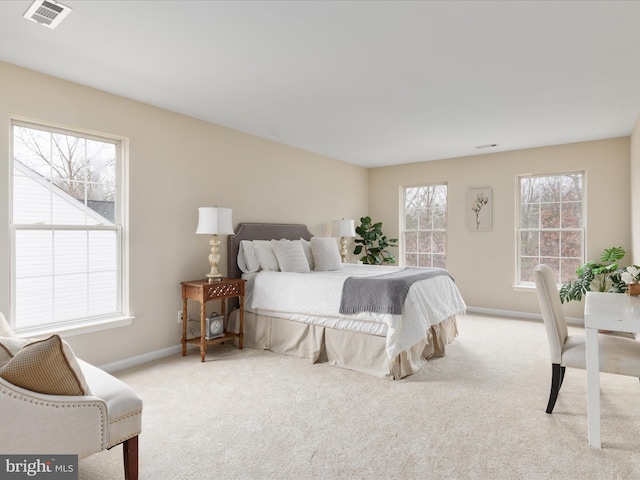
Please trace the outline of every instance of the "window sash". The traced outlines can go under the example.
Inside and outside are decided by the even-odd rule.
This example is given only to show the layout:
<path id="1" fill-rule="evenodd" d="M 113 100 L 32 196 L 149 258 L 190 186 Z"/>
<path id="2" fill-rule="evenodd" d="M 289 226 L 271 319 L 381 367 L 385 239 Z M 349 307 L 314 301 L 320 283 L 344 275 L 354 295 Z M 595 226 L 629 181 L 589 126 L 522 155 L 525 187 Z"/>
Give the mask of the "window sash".
<path id="1" fill-rule="evenodd" d="M 14 284 L 13 309 L 17 329 L 33 329 L 38 327 L 80 322 L 123 315 L 122 288 L 122 229 L 117 226 L 83 227 L 57 226 L 29 226 L 15 225 L 13 234 L 15 249 L 12 268 Z M 22 236 L 31 237 L 30 241 L 20 241 Z"/>

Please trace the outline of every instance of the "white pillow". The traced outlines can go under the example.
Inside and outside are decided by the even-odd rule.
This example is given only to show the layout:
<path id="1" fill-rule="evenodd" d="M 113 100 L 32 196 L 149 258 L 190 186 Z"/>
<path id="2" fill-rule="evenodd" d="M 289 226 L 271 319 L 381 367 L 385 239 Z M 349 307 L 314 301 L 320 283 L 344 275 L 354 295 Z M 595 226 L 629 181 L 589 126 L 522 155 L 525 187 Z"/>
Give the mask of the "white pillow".
<path id="1" fill-rule="evenodd" d="M 311 246 L 310 242 L 302 238 L 300 240 L 302 246 L 309 265 L 310 270 L 314 270 L 315 266 L 312 253 L 311 250 Z"/>
<path id="2" fill-rule="evenodd" d="M 238 266 L 243 273 L 247 273 L 256 272 L 260 270 L 260 265 L 257 257 L 255 251 L 254 245 L 252 241 L 242 240 L 240 243 L 237 259 Z"/>
<path id="3" fill-rule="evenodd" d="M 239 250 L 237 256 L 237 265 L 240 270 L 244 273 L 249 273 L 248 267 L 247 267 L 244 255 L 244 247 L 240 241 Z"/>
<path id="4" fill-rule="evenodd" d="M 264 240 L 254 240 L 253 242 L 256 255 L 261 269 L 268 271 L 279 271 L 279 265 L 272 246 L 270 241 Z"/>
<path id="5" fill-rule="evenodd" d="M 329 271 L 341 269 L 343 267 L 337 243 L 334 238 L 328 237 L 321 238 L 319 237 L 312 237 L 310 243 L 316 271 Z"/>
<path id="6" fill-rule="evenodd" d="M 15 338 L 16 336 L 13 330 L 8 322 L 5 318 L 3 314 L 0 312 L 0 336 L 7 337 L 11 337 Z"/>
<path id="7" fill-rule="evenodd" d="M 298 241 L 291 241 L 284 239 L 280 240 L 271 240 L 271 244 L 279 265 L 280 270 L 284 272 L 288 272 L 305 273 L 311 271 L 301 243 Z"/>

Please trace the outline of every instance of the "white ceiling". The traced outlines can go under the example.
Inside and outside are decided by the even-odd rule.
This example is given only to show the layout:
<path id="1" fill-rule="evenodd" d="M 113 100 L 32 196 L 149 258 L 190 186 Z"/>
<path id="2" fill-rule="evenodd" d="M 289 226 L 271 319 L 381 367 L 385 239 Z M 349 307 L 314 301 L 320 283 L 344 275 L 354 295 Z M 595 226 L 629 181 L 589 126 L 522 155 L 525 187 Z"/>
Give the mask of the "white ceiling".
<path id="1" fill-rule="evenodd" d="M 598 1 L 206 1 L 62 0 L 73 10 L 55 31 L 22 18 L 32 1 L 0 1 L 0 60 L 348 162 L 369 167 L 422 161 L 629 135 L 640 112 L 640 1 Z M 494 143 L 499 147 L 482 151 L 473 147 Z"/>

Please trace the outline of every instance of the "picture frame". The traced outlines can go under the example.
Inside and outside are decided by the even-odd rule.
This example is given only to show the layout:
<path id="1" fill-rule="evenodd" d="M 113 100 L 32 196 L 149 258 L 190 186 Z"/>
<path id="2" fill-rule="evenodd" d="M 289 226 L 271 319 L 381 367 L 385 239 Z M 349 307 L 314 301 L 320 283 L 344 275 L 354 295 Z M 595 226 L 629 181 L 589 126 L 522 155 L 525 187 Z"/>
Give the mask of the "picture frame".
<path id="1" fill-rule="evenodd" d="M 468 217 L 467 222 L 467 227 L 470 232 L 486 232 L 492 230 L 492 190 L 491 187 L 468 189 L 467 206 Z"/>

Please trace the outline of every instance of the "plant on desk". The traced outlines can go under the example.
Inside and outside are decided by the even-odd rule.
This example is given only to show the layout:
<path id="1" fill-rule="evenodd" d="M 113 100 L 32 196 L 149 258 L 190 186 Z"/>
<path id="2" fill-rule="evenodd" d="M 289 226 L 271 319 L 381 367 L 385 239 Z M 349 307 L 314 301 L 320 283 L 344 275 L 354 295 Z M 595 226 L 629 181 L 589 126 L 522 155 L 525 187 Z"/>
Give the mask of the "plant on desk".
<path id="1" fill-rule="evenodd" d="M 618 266 L 617 261 L 623 258 L 626 252 L 622 247 L 612 247 L 603 251 L 600 257 L 600 262 L 593 260 L 579 266 L 576 273 L 578 277 L 575 281 L 567 281 L 561 287 L 559 293 L 562 304 L 573 300 L 580 301 L 587 291 L 591 291 L 624 293 L 627 289 L 627 285 L 622 277 L 625 269 Z"/>

